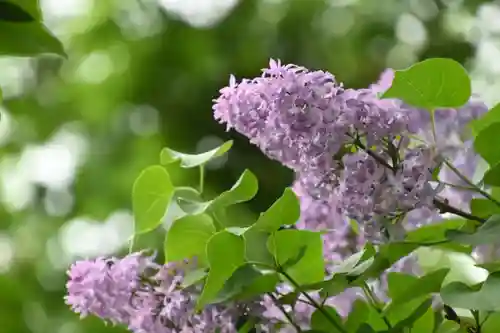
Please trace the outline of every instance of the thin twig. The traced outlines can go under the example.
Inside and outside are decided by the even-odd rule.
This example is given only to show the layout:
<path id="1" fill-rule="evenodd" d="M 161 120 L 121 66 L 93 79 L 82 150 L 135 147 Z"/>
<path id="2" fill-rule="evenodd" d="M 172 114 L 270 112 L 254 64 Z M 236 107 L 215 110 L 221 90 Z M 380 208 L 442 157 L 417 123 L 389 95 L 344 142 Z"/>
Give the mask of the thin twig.
<path id="1" fill-rule="evenodd" d="M 301 327 L 296 323 L 295 322 L 292 317 L 285 309 L 278 299 L 271 293 L 269 291 L 268 295 L 273 301 L 273 302 L 284 315 L 287 319 L 290 324 L 294 327 L 297 332 L 301 333 L 302 331 Z"/>

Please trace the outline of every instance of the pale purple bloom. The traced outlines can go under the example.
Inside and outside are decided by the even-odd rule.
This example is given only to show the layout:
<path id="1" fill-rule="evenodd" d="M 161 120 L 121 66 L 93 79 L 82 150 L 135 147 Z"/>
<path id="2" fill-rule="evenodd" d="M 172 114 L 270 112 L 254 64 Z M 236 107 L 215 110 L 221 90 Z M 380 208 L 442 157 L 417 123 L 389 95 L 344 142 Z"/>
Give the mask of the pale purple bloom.
<path id="1" fill-rule="evenodd" d="M 378 98 L 374 91 L 367 89 L 360 90 L 344 89 L 329 72 L 313 71 L 292 64 L 283 65 L 278 61 L 271 60 L 269 68 L 263 70 L 262 76 L 252 79 L 244 79 L 238 83 L 232 76 L 229 86 L 221 89 L 221 95 L 215 101 L 213 108 L 216 119 L 246 136 L 252 142 L 271 158 L 276 160 L 298 172 L 302 172 L 320 168 L 327 170 L 333 167 L 333 157 L 346 143 L 351 142 L 356 135 L 365 136 L 369 145 L 374 144 L 385 138 L 403 134 L 411 130 L 412 114 L 401 109 L 397 104 Z"/>
<path id="2" fill-rule="evenodd" d="M 207 332 L 236 333 L 236 322 L 241 315 L 259 317 L 262 310 L 259 300 L 242 303 L 230 303 L 222 305 L 208 305 L 199 313 L 195 313 L 195 306 L 200 290 L 200 286 L 194 286 L 183 290 L 180 286 L 184 277 L 183 267 L 175 263 L 164 265 L 155 264 L 152 257 L 145 256 L 143 252 L 128 255 L 122 259 L 113 258 L 109 259 L 100 258 L 93 260 L 87 260 L 79 261 L 72 265 L 69 271 L 68 294 L 65 298 L 67 303 L 71 306 L 73 311 L 83 316 L 94 315 L 111 322 L 127 326 L 133 333 L 202 333 Z"/>

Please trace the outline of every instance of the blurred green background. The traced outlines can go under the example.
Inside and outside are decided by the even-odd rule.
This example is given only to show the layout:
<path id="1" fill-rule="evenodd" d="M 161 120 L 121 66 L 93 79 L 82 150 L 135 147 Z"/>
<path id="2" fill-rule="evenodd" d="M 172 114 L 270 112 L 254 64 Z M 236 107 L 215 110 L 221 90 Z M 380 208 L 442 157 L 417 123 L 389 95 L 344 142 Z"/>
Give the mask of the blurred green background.
<path id="1" fill-rule="evenodd" d="M 119 253 L 125 250 L 132 228 L 130 193 L 133 181 L 143 167 L 158 163 L 160 149 L 165 146 L 188 152 L 203 152 L 230 138 L 236 141 L 229 155 L 210 164 L 206 177 L 209 191 L 219 192 L 231 186 L 245 168 L 249 168 L 259 177 L 260 189 L 257 199 L 239 208 L 237 217 L 243 221 L 267 207 L 293 179 L 291 172 L 268 160 L 241 136 L 228 132 L 212 119 L 211 104 L 232 73 L 239 77 L 255 77 L 272 57 L 310 67 L 328 70 L 349 87 L 364 87 L 375 81 L 385 67 L 401 68 L 426 57 L 451 57 L 465 64 L 472 74 L 474 90 L 490 104 L 498 100 L 500 69 L 500 4 L 479 0 L 208 0 L 42 0 L 46 25 L 66 44 L 69 60 L 43 56 L 37 59 L 0 57 L 0 83 L 5 95 L 0 128 L 0 333 L 70 333 L 123 331 L 91 318 L 80 321 L 64 304 L 65 272 L 69 264 L 78 258 Z M 138 246 L 161 247 L 162 234 L 158 232 L 141 238 Z M 175 172 L 175 184 L 197 184 L 197 174 Z"/>

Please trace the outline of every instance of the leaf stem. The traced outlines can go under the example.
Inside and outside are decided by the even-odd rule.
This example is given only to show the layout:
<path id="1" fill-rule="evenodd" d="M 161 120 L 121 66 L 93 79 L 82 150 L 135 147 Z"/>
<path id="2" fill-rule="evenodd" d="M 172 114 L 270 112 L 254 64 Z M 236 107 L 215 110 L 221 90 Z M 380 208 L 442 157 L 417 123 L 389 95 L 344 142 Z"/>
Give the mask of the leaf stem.
<path id="1" fill-rule="evenodd" d="M 451 170 L 463 181 L 473 189 L 470 189 L 480 194 L 494 203 L 498 206 L 500 207 L 500 201 L 499 201 L 494 198 L 488 193 L 475 184 L 464 175 L 462 174 L 458 168 L 457 168 L 451 163 L 448 160 L 444 159 L 444 161 L 443 161 L 447 167 Z"/>
<path id="2" fill-rule="evenodd" d="M 376 296 L 368 285 L 365 280 L 365 282 L 363 282 L 362 288 L 366 295 L 369 301 L 372 306 L 379 314 L 389 329 L 393 328 L 390 322 L 387 317 L 383 314 L 382 308 L 380 302 Z"/>
<path id="3" fill-rule="evenodd" d="M 292 317 L 285 309 L 278 299 L 271 293 L 269 291 L 268 295 L 273 301 L 273 302 L 283 314 L 287 319 L 290 324 L 294 327 L 297 332 L 301 333 L 302 331 L 301 327 L 296 323 L 295 322 Z"/>
<path id="4" fill-rule="evenodd" d="M 278 267 L 277 272 L 283 275 L 295 288 L 298 291 L 327 319 L 339 332 L 344 333 L 348 333 L 327 311 L 306 292 L 302 290 L 301 286 L 286 272 Z"/>

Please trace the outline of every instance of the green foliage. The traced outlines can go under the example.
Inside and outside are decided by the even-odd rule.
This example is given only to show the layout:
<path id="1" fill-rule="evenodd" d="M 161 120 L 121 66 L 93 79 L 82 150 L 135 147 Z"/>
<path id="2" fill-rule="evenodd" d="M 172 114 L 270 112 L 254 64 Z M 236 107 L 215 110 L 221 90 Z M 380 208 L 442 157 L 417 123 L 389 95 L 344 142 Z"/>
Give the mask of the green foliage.
<path id="1" fill-rule="evenodd" d="M 474 215 L 482 217 L 487 218 L 492 215 L 496 214 L 500 214 L 500 207 L 495 203 L 490 200 L 486 199 L 477 198 L 473 198 L 471 201 L 470 206 L 471 211 Z"/>
<path id="2" fill-rule="evenodd" d="M 187 154 L 175 151 L 171 149 L 167 148 L 162 149 L 160 157 L 161 164 L 169 164 L 180 160 L 181 167 L 186 168 L 191 168 L 203 165 L 211 160 L 221 156 L 228 152 L 232 146 L 233 142 L 232 141 L 228 141 L 220 146 L 209 151 L 199 154 Z"/>
<path id="3" fill-rule="evenodd" d="M 211 237 L 206 248 L 206 252 L 210 269 L 202 293 L 198 299 L 197 308 L 201 309 L 206 305 L 216 299 L 217 295 L 227 281 L 239 267 L 244 264 L 244 239 L 226 231 L 220 231 Z"/>
<path id="4" fill-rule="evenodd" d="M 435 58 L 425 60 L 415 64 L 404 70 L 399 70 L 395 72 L 395 77 L 391 87 L 384 93 L 383 98 L 398 98 L 411 105 L 424 108 L 431 110 L 436 108 L 457 107 L 464 105 L 468 100 L 471 94 L 471 84 L 466 70 L 457 62 L 451 59 Z"/>
<path id="5" fill-rule="evenodd" d="M 189 215 L 176 220 L 169 229 L 165 241 L 165 261 L 179 261 L 196 256 L 202 263 L 206 261 L 205 255 L 207 243 L 216 230 L 211 217 L 205 214 L 198 215 Z"/>
<path id="6" fill-rule="evenodd" d="M 408 275 L 392 273 L 389 277 L 389 287 L 392 292 L 391 296 L 392 300 L 385 311 L 388 312 L 392 311 L 412 301 L 427 297 L 430 294 L 439 292 L 445 278 L 449 271 L 449 268 L 442 268 L 444 269 L 437 270 L 427 274 L 419 278 L 409 277 Z"/>
<path id="7" fill-rule="evenodd" d="M 252 230 L 255 231 L 272 232 L 276 230 L 281 226 L 294 224 L 298 221 L 300 214 L 300 204 L 294 192 L 290 188 L 286 188 L 282 196 L 264 213 L 262 213 L 256 223 L 252 225 Z"/>
<path id="8" fill-rule="evenodd" d="M 0 55 L 31 56 L 48 53 L 66 57 L 66 53 L 62 44 L 44 25 L 41 21 L 41 14 L 37 0 L 7 1 L 0 1 Z"/>
<path id="9" fill-rule="evenodd" d="M 212 201 L 212 205 L 218 207 L 226 207 L 232 205 L 250 200 L 255 196 L 258 190 L 258 183 L 257 179 L 253 173 L 249 170 L 245 170 L 238 180 L 232 187 L 232 188 L 222 193 L 216 198 Z"/>
<path id="10" fill-rule="evenodd" d="M 166 212 L 167 208 L 170 203 L 174 193 L 174 187 L 170 179 L 168 172 L 161 166 L 151 166 L 142 171 L 134 183 L 132 191 L 132 200 L 135 222 L 135 234 L 141 234 L 153 230 L 159 225 Z"/>
<path id="11" fill-rule="evenodd" d="M 326 312 L 329 317 L 328 319 L 323 312 L 319 310 L 317 310 L 312 314 L 311 319 L 311 325 L 312 329 L 325 332 L 337 333 L 341 333 L 343 332 L 337 328 L 342 325 L 342 320 L 335 308 L 328 306 L 324 306 L 322 311 Z M 329 318 L 333 318 L 338 325 L 334 325 L 331 323 Z"/>
<path id="12" fill-rule="evenodd" d="M 446 234 L 448 238 L 459 243 L 472 245 L 476 246 L 477 245 L 493 244 L 498 242 L 498 236 L 500 233 L 500 215 L 493 215 L 473 233 L 468 233 L 458 230 L 448 230 Z"/>
<path id="13" fill-rule="evenodd" d="M 500 233 L 500 205 L 496 200 L 498 187 L 491 196 L 483 189 L 483 184 L 468 183 L 472 190 L 483 196 L 471 200 L 471 215 L 457 213 L 459 217 L 405 231 L 403 238 L 391 238 L 383 244 L 366 244 L 363 250 L 353 254 L 335 266 L 331 275 L 326 278 L 322 233 L 285 227 L 293 226 L 300 218 L 300 202 L 291 188 L 286 188 L 278 199 L 251 224 L 239 224 L 227 219 L 225 212 L 228 207 L 253 200 L 258 190 L 258 180 L 251 171 L 245 170 L 230 189 L 207 201 L 203 192 L 204 164 L 228 152 L 232 145 L 231 140 L 218 147 L 202 154 L 187 154 L 164 148 L 160 156 L 161 164 L 179 163 L 180 169 L 200 167 L 200 190 L 189 187 L 174 187 L 166 170 L 160 166 L 152 166 L 143 171 L 137 179 L 133 189 L 133 202 L 137 234 L 152 230 L 160 224 L 167 209 L 179 208 L 180 212 L 169 216 L 164 247 L 166 261 L 181 261 L 188 258 L 197 258 L 198 267 L 188 273 L 181 287 L 203 284 L 203 289 L 196 306 L 199 311 L 208 304 L 250 300 L 267 293 L 275 293 L 278 283 L 285 282 L 294 288 L 289 294 L 275 296 L 280 305 L 295 305 L 304 299 L 315 308 L 311 318 L 309 332 L 374 333 L 404 333 L 408 332 L 441 333 L 456 330 L 456 322 L 477 326 L 474 318 L 465 318 L 461 315 L 447 321 L 431 307 L 433 295 L 440 294 L 447 306 L 469 309 L 477 317 L 477 311 L 500 311 L 500 295 L 495 295 L 495 289 L 500 289 L 500 263 L 493 262 L 477 265 L 470 254 L 473 246 L 495 244 Z M 432 112 L 435 108 L 458 107 L 466 103 L 470 96 L 470 80 L 461 65 L 449 59 L 429 59 L 396 73 L 392 87 L 384 94 L 384 98 L 399 98 L 412 105 L 428 109 Z M 499 153 L 490 145 L 496 140 L 494 135 L 500 122 L 486 116 L 471 124 L 476 136 L 474 144 L 479 154 L 492 166 L 483 179 L 486 185 L 500 185 Z M 424 273 L 419 277 L 395 272 L 387 274 L 389 302 L 384 307 L 370 287 L 372 280 L 378 279 L 397 262 L 413 253 L 414 252 Z M 352 310 L 344 321 L 335 310 L 323 301 L 340 294 L 348 288 L 358 288 L 364 291 L 365 297 L 354 302 Z M 351 220 L 351 226 L 356 234 L 360 234 L 360 227 Z M 309 296 L 309 292 L 319 292 L 320 302 Z M 387 222 L 401 229 L 400 222 L 389 218 Z M 248 331 L 253 322 L 249 319 L 243 329 Z"/>
<path id="14" fill-rule="evenodd" d="M 351 311 L 345 323 L 346 330 L 349 332 L 358 332 L 358 330 L 362 325 L 362 324 L 366 322 L 369 316 L 369 307 L 367 303 L 361 300 L 356 300 L 353 304 Z"/>
<path id="15" fill-rule="evenodd" d="M 500 122 L 500 104 L 497 104 L 481 117 L 481 118 L 473 120 L 470 124 L 470 126 L 474 135 L 476 135 L 491 125 L 497 122 Z"/>
<path id="16" fill-rule="evenodd" d="M 276 261 L 277 265 L 282 266 L 289 275 L 299 284 L 308 284 L 317 282 L 323 280 L 325 269 L 325 264 L 322 257 L 322 244 L 321 233 L 304 230 L 281 230 L 274 233 L 270 236 L 267 243 L 267 247 L 272 254 Z"/>
<path id="17" fill-rule="evenodd" d="M 485 282 L 470 286 L 461 282 L 453 282 L 443 287 L 441 291 L 441 297 L 445 303 L 453 307 L 468 309 L 472 309 L 484 311 L 500 311 L 500 272 L 495 272 L 490 274 Z"/>
<path id="18" fill-rule="evenodd" d="M 498 134 L 500 130 L 500 122 L 495 122 L 483 129 L 476 137 L 474 143 L 474 147 L 475 151 L 479 154 L 492 166 L 496 165 L 500 160 L 500 151 L 497 147 L 499 142 L 500 142 Z"/>

